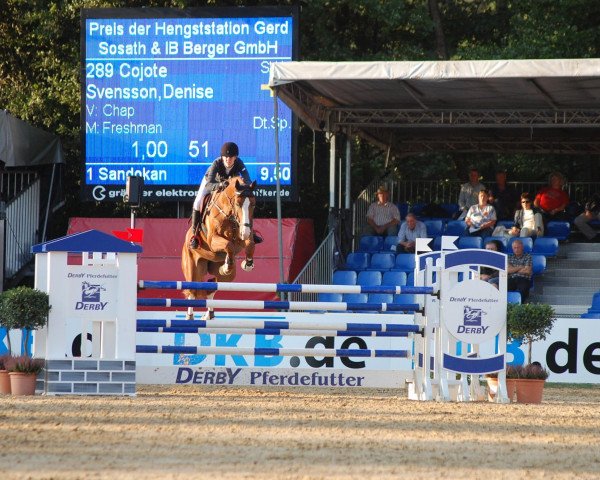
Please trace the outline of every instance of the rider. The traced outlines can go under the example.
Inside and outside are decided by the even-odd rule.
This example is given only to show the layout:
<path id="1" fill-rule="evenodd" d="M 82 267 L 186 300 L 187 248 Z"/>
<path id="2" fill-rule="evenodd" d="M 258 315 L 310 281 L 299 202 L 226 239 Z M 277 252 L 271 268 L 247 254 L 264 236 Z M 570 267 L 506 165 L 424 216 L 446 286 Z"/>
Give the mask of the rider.
<path id="1" fill-rule="evenodd" d="M 199 243 L 196 233 L 202 217 L 201 209 L 205 196 L 213 191 L 225 186 L 227 179 L 237 176 L 241 176 L 246 184 L 250 183 L 250 177 L 243 161 L 238 157 L 239 151 L 238 146 L 232 142 L 225 142 L 221 148 L 221 156 L 215 159 L 212 164 L 208 169 L 201 183 L 193 205 L 192 218 L 192 230 L 194 234 L 191 239 L 190 244 L 190 248 L 196 249 Z"/>

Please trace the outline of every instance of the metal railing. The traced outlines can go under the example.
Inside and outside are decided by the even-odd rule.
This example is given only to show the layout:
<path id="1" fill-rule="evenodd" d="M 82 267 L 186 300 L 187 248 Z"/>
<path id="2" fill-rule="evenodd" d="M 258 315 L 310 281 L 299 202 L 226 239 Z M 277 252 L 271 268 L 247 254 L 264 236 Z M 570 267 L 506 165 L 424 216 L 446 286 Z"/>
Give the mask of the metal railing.
<path id="1" fill-rule="evenodd" d="M 330 231 L 328 235 L 318 247 L 313 255 L 298 275 L 291 283 L 294 284 L 330 284 L 332 280 L 332 274 L 337 265 L 338 260 L 335 256 L 340 254 L 337 251 L 334 231 Z M 294 293 L 290 293 L 288 298 L 292 301 L 317 301 L 319 294 Z"/>
<path id="2" fill-rule="evenodd" d="M 39 209 L 40 201 L 41 181 L 36 177 L 32 184 L 25 185 L 26 188 L 6 203 L 5 237 L 4 278 L 9 278 L 14 276 L 28 263 L 32 260 L 33 255 L 30 251 L 32 245 L 36 244 L 39 225 L 40 216 Z"/>
<path id="3" fill-rule="evenodd" d="M 11 170 L 11 171 L 0 170 L 0 199 L 8 202 L 18 195 L 30 185 L 39 178 L 38 172 L 30 171 Z"/>

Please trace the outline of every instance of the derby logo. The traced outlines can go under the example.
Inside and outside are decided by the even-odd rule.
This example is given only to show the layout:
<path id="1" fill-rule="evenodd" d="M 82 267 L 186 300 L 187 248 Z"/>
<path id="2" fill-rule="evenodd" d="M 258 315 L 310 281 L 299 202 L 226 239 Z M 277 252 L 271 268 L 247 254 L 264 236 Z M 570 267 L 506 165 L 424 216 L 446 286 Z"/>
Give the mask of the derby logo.
<path id="1" fill-rule="evenodd" d="M 81 301 L 76 302 L 75 310 L 104 310 L 108 302 L 101 302 L 101 291 L 106 291 L 106 289 L 103 285 L 97 284 L 92 284 L 84 280 L 81 285 Z"/>
<path id="2" fill-rule="evenodd" d="M 457 328 L 457 333 L 459 334 L 463 333 L 476 334 L 485 334 L 489 327 L 490 326 L 482 326 L 482 318 L 486 313 L 480 308 L 472 308 L 465 305 L 463 311 L 463 325 L 459 325 Z"/>

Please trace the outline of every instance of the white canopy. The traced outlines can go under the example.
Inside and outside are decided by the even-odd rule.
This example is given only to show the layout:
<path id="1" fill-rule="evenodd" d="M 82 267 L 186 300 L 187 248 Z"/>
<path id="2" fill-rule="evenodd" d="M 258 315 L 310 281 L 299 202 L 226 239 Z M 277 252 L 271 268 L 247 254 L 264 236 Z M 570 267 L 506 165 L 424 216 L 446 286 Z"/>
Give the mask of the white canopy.
<path id="1" fill-rule="evenodd" d="M 390 148 L 398 154 L 411 154 L 433 150 L 511 152 L 600 153 L 600 59 L 552 59 L 548 60 L 507 60 L 416 62 L 298 62 L 276 63 L 271 65 L 270 85 L 290 108 L 313 129 L 320 130 L 353 132 L 384 148 Z"/>

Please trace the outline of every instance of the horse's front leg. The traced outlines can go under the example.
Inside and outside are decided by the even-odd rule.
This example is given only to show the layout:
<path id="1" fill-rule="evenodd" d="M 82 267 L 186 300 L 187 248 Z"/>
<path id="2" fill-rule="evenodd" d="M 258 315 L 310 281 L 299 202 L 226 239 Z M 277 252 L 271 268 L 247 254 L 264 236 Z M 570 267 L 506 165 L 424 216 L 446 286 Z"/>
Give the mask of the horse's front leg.
<path id="1" fill-rule="evenodd" d="M 230 275 L 233 270 L 234 266 L 235 256 L 235 247 L 234 243 L 227 239 L 223 237 L 217 235 L 213 235 L 210 240 L 210 247 L 212 251 L 216 252 L 221 251 L 226 253 L 225 263 L 219 268 L 219 274 L 225 276 Z"/>
<path id="2" fill-rule="evenodd" d="M 254 268 L 253 257 L 254 252 L 255 248 L 255 243 L 250 235 L 250 238 L 245 241 L 245 256 L 246 258 L 242 261 L 241 266 L 243 270 L 249 272 Z"/>
<path id="3" fill-rule="evenodd" d="M 213 320 L 214 318 L 214 309 L 211 307 L 207 307 L 207 309 L 203 316 L 202 315 L 201 320 Z M 206 299 L 208 300 L 212 300 L 217 292 L 212 292 L 207 294 Z"/>

